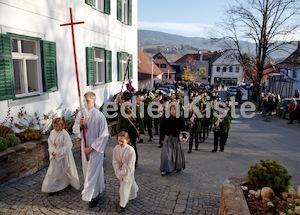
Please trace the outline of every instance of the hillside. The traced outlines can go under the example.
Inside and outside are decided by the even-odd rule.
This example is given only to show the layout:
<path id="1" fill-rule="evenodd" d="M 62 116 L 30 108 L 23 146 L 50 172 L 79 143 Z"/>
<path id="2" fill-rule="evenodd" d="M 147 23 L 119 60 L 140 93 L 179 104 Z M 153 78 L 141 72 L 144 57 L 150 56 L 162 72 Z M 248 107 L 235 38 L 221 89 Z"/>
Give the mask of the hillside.
<path id="1" fill-rule="evenodd" d="M 219 51 L 228 48 L 229 41 L 224 39 L 209 39 L 198 37 L 187 37 L 155 31 L 145 30 L 138 30 L 138 47 L 146 53 L 150 57 L 159 52 L 160 52 L 170 61 L 174 61 L 184 55 L 188 53 L 195 53 L 199 50 L 200 51 Z M 287 45 L 285 49 L 288 51 L 277 51 L 272 54 L 273 60 L 277 61 L 281 61 L 287 57 L 297 48 L 296 42 L 291 45 Z M 246 53 L 255 54 L 255 44 L 247 42 L 242 42 L 242 51 Z"/>

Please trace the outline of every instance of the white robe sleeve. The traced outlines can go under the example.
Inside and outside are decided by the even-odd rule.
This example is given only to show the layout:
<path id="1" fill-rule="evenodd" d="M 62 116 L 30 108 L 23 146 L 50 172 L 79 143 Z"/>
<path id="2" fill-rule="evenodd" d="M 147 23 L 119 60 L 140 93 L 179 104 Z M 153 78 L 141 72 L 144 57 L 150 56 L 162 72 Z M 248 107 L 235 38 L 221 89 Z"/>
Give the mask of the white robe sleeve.
<path id="1" fill-rule="evenodd" d="M 118 155 L 118 151 L 119 147 L 118 145 L 114 148 L 113 152 L 113 156 L 112 163 L 116 177 L 120 180 L 122 180 L 122 178 L 120 174 L 119 175 L 120 167 L 120 159 Z"/>
<path id="2" fill-rule="evenodd" d="M 73 146 L 71 139 L 68 133 L 64 130 L 62 130 L 61 136 L 59 139 L 59 141 L 62 141 L 62 147 L 61 147 L 58 149 L 56 151 L 55 159 L 58 161 L 63 159 L 64 158 L 68 155 L 68 152 L 72 150 L 72 146 Z"/>
<path id="3" fill-rule="evenodd" d="M 104 150 L 107 143 L 109 137 L 108 133 L 108 129 L 107 122 L 105 116 L 101 113 L 99 111 L 99 119 L 98 121 L 100 130 L 99 128 L 99 131 L 98 138 L 94 141 L 91 143 L 91 147 L 95 150 L 100 153 L 104 153 Z"/>
<path id="4" fill-rule="evenodd" d="M 53 144 L 53 132 L 51 132 L 48 139 L 48 147 L 49 159 L 50 161 L 53 157 L 52 152 L 56 151 L 55 150 L 55 148 Z"/>
<path id="5" fill-rule="evenodd" d="M 125 155 L 126 157 L 127 162 L 125 163 L 123 163 L 122 168 L 118 170 L 118 174 L 122 177 L 123 180 L 127 182 L 129 179 L 135 167 L 135 161 L 136 157 L 134 149 L 129 146 L 127 146 L 131 148 L 131 150 L 128 150 Z"/>

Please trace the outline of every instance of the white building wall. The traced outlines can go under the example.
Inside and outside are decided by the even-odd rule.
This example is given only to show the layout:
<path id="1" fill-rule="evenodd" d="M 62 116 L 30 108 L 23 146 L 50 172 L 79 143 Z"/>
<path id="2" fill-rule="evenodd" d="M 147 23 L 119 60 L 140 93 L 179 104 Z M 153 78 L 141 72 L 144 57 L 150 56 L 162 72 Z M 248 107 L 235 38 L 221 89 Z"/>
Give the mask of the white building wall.
<path id="1" fill-rule="evenodd" d="M 233 79 L 237 79 L 237 85 L 243 84 L 242 83 L 243 72 L 243 68 L 242 66 L 235 58 L 233 54 L 229 51 L 227 51 L 216 60 L 212 65 L 212 71 L 211 84 L 214 84 L 214 79 L 216 78 L 225 79 L 229 78 Z M 233 71 L 231 72 L 229 72 L 229 68 L 232 67 Z M 220 67 L 220 71 L 218 73 L 217 71 L 217 67 Z M 223 67 L 226 67 L 226 72 L 223 72 Z M 236 72 L 236 67 L 240 68 L 239 69 L 239 72 Z"/>
<path id="2" fill-rule="evenodd" d="M 9 107 L 11 110 L 11 114 L 15 117 L 21 107 L 24 106 L 26 111 L 32 115 L 35 111 L 40 115 L 48 113 L 51 109 L 55 111 L 60 104 L 63 104 L 62 109 L 67 109 L 69 113 L 75 110 L 79 105 L 75 68 L 73 50 L 71 26 L 60 27 L 60 24 L 70 23 L 70 15 L 69 8 L 73 8 L 73 18 L 75 22 L 83 21 L 86 23 L 75 26 L 75 37 L 78 67 L 81 91 L 82 95 L 86 92 L 92 90 L 96 95 L 96 102 L 99 106 L 111 99 L 112 95 L 120 91 L 122 82 L 117 82 L 117 52 L 123 51 L 133 55 L 133 85 L 136 89 L 138 85 L 137 66 L 137 1 L 132 0 L 132 25 L 130 26 L 121 23 L 117 18 L 117 0 L 111 0 L 110 4 L 110 16 L 94 9 L 90 6 L 86 4 L 84 0 L 21 0 L 0 0 L 0 34 L 12 33 L 41 38 L 41 39 L 56 42 L 57 73 L 59 90 L 55 92 L 45 93 L 37 97 L 15 100 L 8 100 L 0 101 L 0 123 L 4 120 Z M 86 73 L 86 47 L 91 47 L 95 46 L 111 50 L 112 56 L 112 82 L 98 86 L 87 86 Z"/>

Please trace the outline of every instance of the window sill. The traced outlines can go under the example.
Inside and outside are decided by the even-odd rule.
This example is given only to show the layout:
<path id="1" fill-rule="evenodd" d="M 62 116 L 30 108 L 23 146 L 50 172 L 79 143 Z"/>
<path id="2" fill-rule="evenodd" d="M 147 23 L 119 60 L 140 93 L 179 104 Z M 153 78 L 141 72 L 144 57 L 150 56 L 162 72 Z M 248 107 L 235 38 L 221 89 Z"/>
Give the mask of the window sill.
<path id="1" fill-rule="evenodd" d="M 26 97 L 22 97 L 8 100 L 8 107 L 12 107 L 19 106 L 35 102 L 39 102 L 41 101 L 48 100 L 49 98 L 49 93 L 44 93 L 46 94 L 40 94 L 32 96 Z"/>

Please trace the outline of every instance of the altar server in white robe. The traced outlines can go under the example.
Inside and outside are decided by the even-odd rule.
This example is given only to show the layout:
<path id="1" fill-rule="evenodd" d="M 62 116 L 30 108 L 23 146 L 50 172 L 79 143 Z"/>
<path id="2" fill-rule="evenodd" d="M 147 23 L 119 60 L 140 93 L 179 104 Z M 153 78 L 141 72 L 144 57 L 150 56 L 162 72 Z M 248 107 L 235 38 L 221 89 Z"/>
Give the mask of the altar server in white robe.
<path id="1" fill-rule="evenodd" d="M 136 157 L 135 150 L 129 145 L 130 141 L 128 133 L 123 131 L 118 134 L 118 144 L 120 145 L 115 146 L 113 153 L 113 159 L 112 163 L 116 177 L 120 180 L 120 188 L 119 192 L 120 196 L 120 202 L 117 211 L 120 213 L 124 212 L 127 204 L 129 200 L 135 199 L 137 197 L 138 187 L 135 181 L 134 175 L 135 169 L 135 163 Z"/>
<path id="2" fill-rule="evenodd" d="M 82 192 L 82 201 L 88 201 L 90 207 L 95 207 L 97 204 L 99 198 L 99 194 L 102 193 L 105 187 L 104 182 L 103 160 L 104 158 L 104 150 L 108 140 L 108 129 L 107 122 L 105 117 L 95 106 L 95 101 L 96 97 L 93 92 L 87 92 L 84 96 L 84 102 L 85 108 L 82 115 L 81 111 L 77 114 L 73 128 L 74 134 L 81 138 L 82 164 L 83 173 L 84 177 L 84 188 Z M 84 144 L 83 132 L 85 132 L 86 138 L 86 148 Z"/>
<path id="3" fill-rule="evenodd" d="M 50 163 L 45 177 L 42 186 L 42 192 L 47 192 L 50 196 L 61 190 L 65 189 L 68 185 L 72 185 L 74 188 L 79 189 L 80 185 L 78 174 L 75 163 L 72 151 L 72 147 L 73 145 L 70 137 L 68 133 L 64 128 L 65 124 L 63 118 L 54 118 L 52 124 L 53 130 L 52 130 L 48 139 L 48 148 Z"/>

